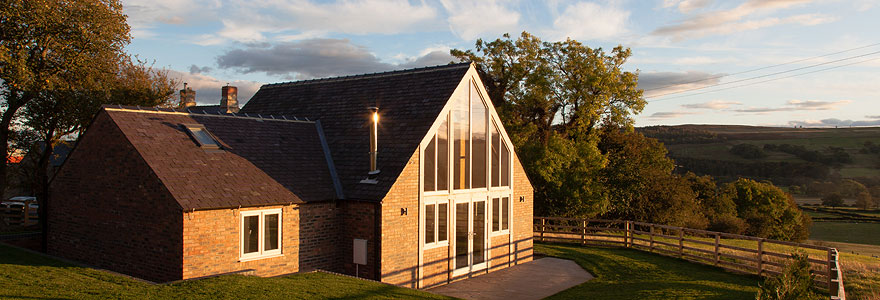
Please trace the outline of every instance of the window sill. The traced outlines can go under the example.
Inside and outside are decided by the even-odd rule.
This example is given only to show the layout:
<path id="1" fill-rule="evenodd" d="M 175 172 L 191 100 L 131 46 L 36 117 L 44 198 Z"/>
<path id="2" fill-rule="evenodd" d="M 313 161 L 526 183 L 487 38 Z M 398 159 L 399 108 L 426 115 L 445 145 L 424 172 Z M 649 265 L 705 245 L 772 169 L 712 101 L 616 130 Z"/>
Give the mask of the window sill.
<path id="1" fill-rule="evenodd" d="M 510 233 L 510 229 L 506 230 L 491 232 L 490 235 L 491 237 L 500 236 L 509 235 Z"/>
<path id="2" fill-rule="evenodd" d="M 241 258 L 237 261 L 240 262 L 244 262 L 258 260 L 272 258 L 280 257 L 284 256 L 283 252 L 278 254 L 272 254 L 260 256 Z"/>
<path id="3" fill-rule="evenodd" d="M 423 250 L 428 250 L 438 248 L 447 247 L 449 246 L 449 242 L 447 241 L 442 241 L 444 242 L 439 242 L 435 243 L 427 244 L 424 245 Z"/>

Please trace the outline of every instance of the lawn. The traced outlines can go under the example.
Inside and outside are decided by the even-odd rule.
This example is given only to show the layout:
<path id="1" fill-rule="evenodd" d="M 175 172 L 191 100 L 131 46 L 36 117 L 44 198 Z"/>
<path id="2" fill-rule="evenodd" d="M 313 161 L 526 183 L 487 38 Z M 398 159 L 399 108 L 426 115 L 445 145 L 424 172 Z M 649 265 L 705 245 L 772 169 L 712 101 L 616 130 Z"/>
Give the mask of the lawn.
<path id="1" fill-rule="evenodd" d="M 76 266 L 0 244 L 0 281 L 4 288 L 0 290 L 0 298 L 22 298 L 41 299 L 60 298 L 71 299 L 226 299 L 256 298 L 265 299 L 343 299 L 347 298 L 368 299 L 451 299 L 447 297 L 415 290 L 397 287 L 380 283 L 324 273 L 308 273 L 270 278 L 263 278 L 239 275 L 227 275 L 207 279 L 187 281 L 173 284 L 151 284 L 102 271 Z"/>
<path id="2" fill-rule="evenodd" d="M 657 299 L 754 299 L 760 280 L 757 276 L 733 274 L 719 268 L 697 264 L 678 259 L 631 249 L 586 247 L 570 245 L 543 243 L 536 243 L 535 251 L 540 254 L 573 260 L 597 278 L 552 296 L 548 299 L 638 299 L 642 300 Z"/>

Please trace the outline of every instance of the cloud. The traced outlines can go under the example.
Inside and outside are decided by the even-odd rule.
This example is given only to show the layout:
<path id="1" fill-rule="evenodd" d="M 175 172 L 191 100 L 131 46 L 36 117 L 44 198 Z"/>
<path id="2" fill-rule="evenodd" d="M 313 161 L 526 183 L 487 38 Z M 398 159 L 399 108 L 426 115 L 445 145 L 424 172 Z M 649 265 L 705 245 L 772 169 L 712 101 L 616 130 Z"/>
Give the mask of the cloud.
<path id="1" fill-rule="evenodd" d="M 831 110 L 836 110 L 838 107 L 852 102 L 850 100 L 828 101 L 806 100 L 808 101 L 796 100 L 791 100 L 781 107 L 752 107 L 733 110 L 737 112 L 752 113 L 763 113 L 789 111 L 808 111 Z"/>
<path id="2" fill-rule="evenodd" d="M 190 74 L 196 74 L 207 73 L 211 71 L 213 69 L 210 67 L 206 66 L 202 67 L 198 67 L 198 66 L 194 64 L 190 66 L 189 70 Z"/>
<path id="3" fill-rule="evenodd" d="M 436 8 L 424 2 L 412 2 L 405 0 L 349 0 L 327 1 L 300 0 L 242 1 L 194 0 L 125 0 L 124 8 L 134 31 L 142 34 L 160 24 L 179 25 L 195 21 L 206 22 L 215 22 L 221 19 L 222 26 L 218 31 L 200 36 L 192 41 L 200 45 L 215 45 L 230 41 L 243 42 L 257 42 L 277 38 L 283 40 L 291 40 L 324 36 L 330 33 L 339 33 L 360 35 L 373 34 L 392 34 L 414 32 L 428 28 L 441 28 Z"/>
<path id="4" fill-rule="evenodd" d="M 700 9 L 706 6 L 712 2 L 709 0 L 665 0 L 663 6 L 665 8 L 675 7 L 682 13 L 688 13 L 692 11 Z"/>
<path id="5" fill-rule="evenodd" d="M 805 14 L 790 16 L 782 18 L 776 17 L 770 17 L 750 19 L 751 16 L 764 15 L 777 10 L 789 8 L 801 4 L 811 2 L 811 0 L 773 0 L 769 1 L 751 0 L 730 9 L 713 11 L 697 14 L 676 24 L 659 27 L 650 34 L 654 35 L 667 36 L 677 41 L 715 35 L 721 35 L 744 31 L 752 30 L 784 24 L 797 24 L 808 26 L 831 22 L 836 19 L 833 17 L 821 14 Z"/>
<path id="6" fill-rule="evenodd" d="M 446 52 L 438 50 L 431 51 L 417 57 L 408 58 L 398 64 L 387 63 L 382 61 L 365 47 L 352 44 L 348 39 L 311 39 L 302 41 L 275 43 L 262 43 L 250 44 L 243 48 L 230 50 L 217 57 L 217 64 L 220 68 L 236 70 L 243 73 L 250 73 L 263 72 L 269 75 L 283 75 L 295 79 L 304 79 L 333 76 L 368 73 L 449 63 L 453 58 Z"/>
<path id="7" fill-rule="evenodd" d="M 221 96 L 221 87 L 227 84 L 238 87 L 238 101 L 241 106 L 253 96 L 263 83 L 245 80 L 223 80 L 210 76 L 202 74 L 194 74 L 187 72 L 174 70 L 170 70 L 169 75 L 182 81 L 188 84 L 186 85 L 196 91 L 196 100 L 199 105 L 219 105 Z"/>
<path id="8" fill-rule="evenodd" d="M 646 118 L 653 119 L 669 119 L 678 118 L 683 116 L 697 114 L 697 113 L 691 112 L 673 111 L 669 112 L 656 112 Z"/>
<path id="9" fill-rule="evenodd" d="M 447 21 L 452 32 L 459 37 L 465 40 L 471 41 L 481 37 L 490 36 L 497 36 L 504 33 L 517 32 L 519 28 L 520 13 L 504 5 L 508 1 L 484 0 L 468 0 L 462 1 L 444 0 L 440 0 L 441 4 L 446 11 L 448 15 Z"/>
<path id="10" fill-rule="evenodd" d="M 872 119 L 880 119 L 880 115 L 868 115 L 870 116 L 865 116 L 865 118 Z"/>
<path id="11" fill-rule="evenodd" d="M 691 109 L 703 109 L 720 110 L 727 109 L 735 105 L 742 105 L 742 102 L 730 101 L 715 100 L 707 102 L 688 104 L 681 105 L 681 107 Z"/>
<path id="12" fill-rule="evenodd" d="M 721 77 L 726 74 L 713 74 L 700 71 L 687 71 L 683 72 L 648 72 L 639 74 L 638 88 L 645 90 L 645 97 L 649 98 L 664 94 L 677 92 L 702 87 L 719 83 Z"/>
<path id="13" fill-rule="evenodd" d="M 817 127 L 857 127 L 876 126 L 880 126 L 880 120 L 842 120 L 835 118 L 830 118 L 817 121 L 813 120 L 795 121 L 788 121 L 789 126 Z"/>
<path id="14" fill-rule="evenodd" d="M 563 40 L 569 38 L 580 40 L 599 40 L 617 37 L 628 32 L 628 23 L 630 12 L 610 4 L 603 6 L 596 3 L 588 2 L 579 2 L 567 6 L 561 9 L 563 13 L 557 17 L 553 22 L 553 35 L 559 40 Z"/>

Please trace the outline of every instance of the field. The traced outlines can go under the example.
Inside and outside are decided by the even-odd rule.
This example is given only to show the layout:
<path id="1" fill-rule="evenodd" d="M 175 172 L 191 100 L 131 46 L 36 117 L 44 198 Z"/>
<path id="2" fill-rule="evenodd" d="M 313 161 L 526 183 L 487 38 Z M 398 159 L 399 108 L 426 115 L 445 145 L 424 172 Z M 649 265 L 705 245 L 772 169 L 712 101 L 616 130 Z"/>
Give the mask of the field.
<path id="1" fill-rule="evenodd" d="M 859 223 L 837 222 L 814 222 L 811 231 L 810 240 L 816 240 L 849 243 L 866 244 L 871 245 L 880 246 L 880 223 Z M 872 255 L 880 255 L 880 250 Z M 844 252 L 847 249 L 839 249 Z"/>
<path id="2" fill-rule="evenodd" d="M 207 279 L 188 281 L 171 284 L 152 284 L 102 271 L 72 265 L 36 254 L 0 244 L 0 279 L 3 287 L 0 291 L 0 298 L 41 299 L 244 299 L 249 298 L 272 299 L 329 299 L 350 298 L 383 299 L 452 299 L 447 297 L 411 289 L 401 288 L 380 283 L 324 273 L 306 273 L 280 277 L 266 278 L 238 275 L 226 275 Z"/>

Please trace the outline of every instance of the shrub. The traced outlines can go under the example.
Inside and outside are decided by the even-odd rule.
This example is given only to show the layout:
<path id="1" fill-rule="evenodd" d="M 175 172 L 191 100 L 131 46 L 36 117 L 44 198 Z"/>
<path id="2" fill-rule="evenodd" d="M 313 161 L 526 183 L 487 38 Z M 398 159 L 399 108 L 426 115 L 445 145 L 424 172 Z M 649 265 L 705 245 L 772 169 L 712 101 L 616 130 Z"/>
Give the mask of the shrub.
<path id="1" fill-rule="evenodd" d="M 815 275 L 811 273 L 807 254 L 803 252 L 798 253 L 792 253 L 793 260 L 785 266 L 780 275 L 767 278 L 764 283 L 759 285 L 759 290 L 756 299 L 761 300 L 790 300 L 813 299 L 824 299 L 812 286 Z"/>

